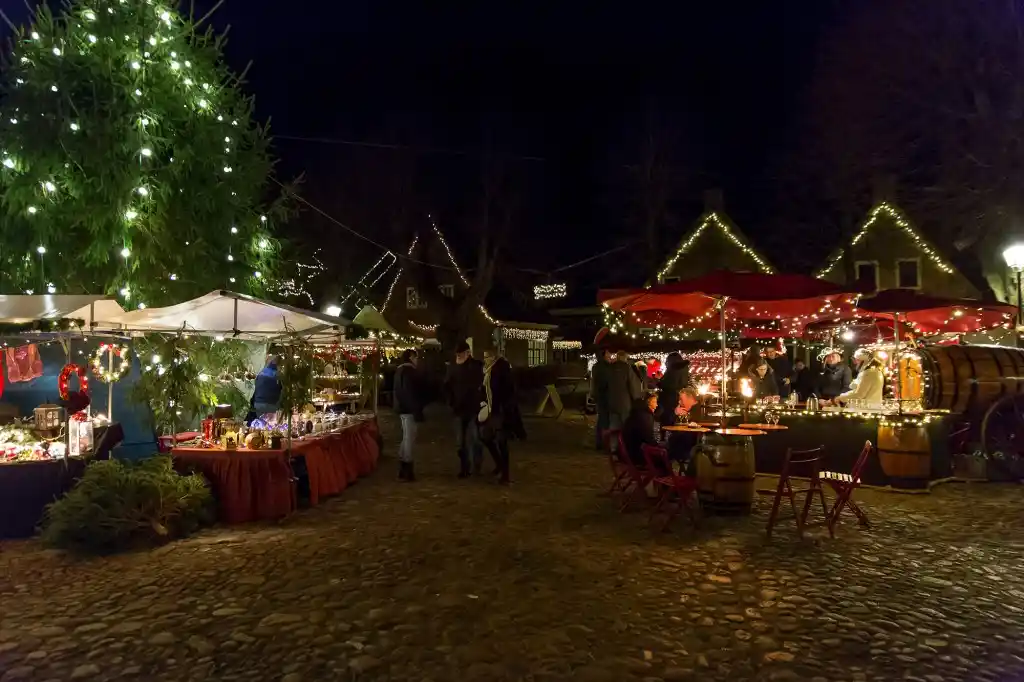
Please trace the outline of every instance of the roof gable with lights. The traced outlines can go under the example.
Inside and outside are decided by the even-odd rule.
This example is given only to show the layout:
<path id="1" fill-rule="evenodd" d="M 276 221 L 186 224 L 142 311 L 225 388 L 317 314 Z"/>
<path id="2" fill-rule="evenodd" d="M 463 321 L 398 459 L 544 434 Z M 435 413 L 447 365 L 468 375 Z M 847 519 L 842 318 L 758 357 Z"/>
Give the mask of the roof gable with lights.
<path id="1" fill-rule="evenodd" d="M 763 273 L 772 275 L 775 271 L 767 259 L 753 248 L 743 233 L 720 211 L 711 210 L 704 213 L 690 232 L 684 236 L 673 253 L 664 263 L 657 273 L 656 279 L 660 283 L 674 271 L 680 260 L 692 251 L 701 238 L 709 232 L 716 231 L 751 261 Z M 687 272 L 687 277 L 700 273 Z M 712 266 L 722 268 L 720 263 Z"/>
<path id="2" fill-rule="evenodd" d="M 951 262 L 939 253 L 938 249 L 916 230 L 900 209 L 891 203 L 883 201 L 872 208 L 858 231 L 852 238 L 847 246 L 835 250 L 829 257 L 826 263 L 815 273 L 816 277 L 823 279 L 833 279 L 844 274 L 837 271 L 845 255 L 859 245 L 863 245 L 864 240 L 874 231 L 879 229 L 880 221 L 887 221 L 905 235 L 917 250 L 923 262 L 930 264 L 937 271 L 947 275 L 962 275 Z M 891 247 L 891 243 L 886 244 Z"/>

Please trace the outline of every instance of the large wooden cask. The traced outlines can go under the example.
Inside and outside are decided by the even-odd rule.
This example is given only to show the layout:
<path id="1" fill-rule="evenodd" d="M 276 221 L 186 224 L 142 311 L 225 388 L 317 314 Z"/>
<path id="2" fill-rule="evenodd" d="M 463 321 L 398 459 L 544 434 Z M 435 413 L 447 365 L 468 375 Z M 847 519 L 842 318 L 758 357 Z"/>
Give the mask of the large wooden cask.
<path id="1" fill-rule="evenodd" d="M 924 426 L 900 426 L 885 424 L 879 424 L 877 436 L 877 452 L 881 468 L 890 480 L 890 484 L 895 488 L 917 489 L 926 488 L 931 478 L 932 450 L 928 432 Z"/>
<path id="2" fill-rule="evenodd" d="M 1004 395 L 1024 393 L 1024 350 L 1010 347 L 981 345 L 973 346 L 950 345 L 927 347 L 921 350 L 924 385 L 925 407 L 929 409 L 945 409 L 955 413 L 973 413 L 982 411 Z"/>
<path id="3" fill-rule="evenodd" d="M 696 476 L 698 480 L 698 493 L 702 506 L 712 512 L 750 514 L 754 498 L 755 462 L 753 440 L 748 436 L 725 436 L 714 433 L 705 434 L 702 447 L 696 456 Z"/>

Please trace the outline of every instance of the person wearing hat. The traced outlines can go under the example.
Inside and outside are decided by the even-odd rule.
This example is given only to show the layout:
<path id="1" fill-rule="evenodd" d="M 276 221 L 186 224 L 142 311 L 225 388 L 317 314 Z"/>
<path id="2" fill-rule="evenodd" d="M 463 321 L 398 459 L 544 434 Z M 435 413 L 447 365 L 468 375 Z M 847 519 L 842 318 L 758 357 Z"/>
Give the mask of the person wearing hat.
<path id="1" fill-rule="evenodd" d="M 842 361 L 842 348 L 826 348 L 822 354 L 824 365 L 818 377 L 816 392 L 818 397 L 828 400 L 834 399 L 850 389 L 852 378 L 851 368 Z"/>
<path id="2" fill-rule="evenodd" d="M 865 407 L 878 409 L 883 405 L 883 391 L 885 381 L 882 362 L 874 354 L 867 350 L 861 349 L 856 352 L 854 356 L 859 365 L 860 370 L 857 376 L 852 382 L 850 389 L 836 397 L 835 402 L 845 404 L 853 400 L 861 401 Z"/>

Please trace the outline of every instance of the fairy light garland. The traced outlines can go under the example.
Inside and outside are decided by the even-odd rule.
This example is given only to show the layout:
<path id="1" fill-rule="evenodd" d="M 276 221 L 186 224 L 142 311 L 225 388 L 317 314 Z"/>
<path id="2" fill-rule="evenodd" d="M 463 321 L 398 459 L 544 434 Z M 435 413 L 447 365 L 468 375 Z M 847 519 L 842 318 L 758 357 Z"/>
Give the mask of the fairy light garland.
<path id="1" fill-rule="evenodd" d="M 872 208 L 868 218 L 851 241 L 851 246 L 855 245 L 864 238 L 871 227 L 881 217 L 888 217 L 909 236 L 914 245 L 944 273 L 951 274 L 955 272 L 954 268 L 941 257 L 936 251 L 912 226 L 900 211 L 887 202 L 883 202 Z M 844 253 L 844 249 L 839 249 L 830 259 L 828 263 L 815 276 L 822 279 L 829 274 L 842 259 Z"/>
<path id="2" fill-rule="evenodd" d="M 713 226 L 718 228 L 725 237 L 755 262 L 761 271 L 766 274 L 774 274 L 774 270 L 751 246 L 746 243 L 720 218 L 716 212 L 710 212 L 704 216 L 698 227 L 689 234 L 680 244 L 675 253 L 665 264 L 657 276 L 657 281 L 662 282 L 682 256 L 686 254 L 708 227 Z"/>
<path id="3" fill-rule="evenodd" d="M 452 265 L 460 279 L 467 288 L 470 288 L 470 283 L 464 275 L 455 258 L 446 240 L 435 222 L 432 219 L 432 227 L 436 235 L 444 249 Z M 482 303 L 477 306 L 489 323 L 500 326 L 501 322 L 491 317 L 491 316 L 485 307 Z"/>
<path id="4" fill-rule="evenodd" d="M 118 346 L 114 344 L 101 343 L 92 356 L 90 363 L 93 375 L 103 383 L 113 383 L 118 381 L 127 374 L 131 366 L 131 356 L 129 347 L 125 345 Z M 108 369 L 110 363 L 104 361 L 108 353 L 119 359 L 121 364 L 115 366 L 113 370 Z"/>
<path id="5" fill-rule="evenodd" d="M 548 330 L 542 330 L 508 327 L 501 326 L 501 332 L 506 339 L 520 340 L 547 341 L 550 333 Z"/>
<path id="6" fill-rule="evenodd" d="M 536 285 L 533 289 L 535 300 L 563 298 L 567 295 L 567 285 L 563 283 Z"/>
<path id="7" fill-rule="evenodd" d="M 552 342 L 552 350 L 578 350 L 582 349 L 583 345 L 581 341 L 567 340 L 557 340 Z"/>

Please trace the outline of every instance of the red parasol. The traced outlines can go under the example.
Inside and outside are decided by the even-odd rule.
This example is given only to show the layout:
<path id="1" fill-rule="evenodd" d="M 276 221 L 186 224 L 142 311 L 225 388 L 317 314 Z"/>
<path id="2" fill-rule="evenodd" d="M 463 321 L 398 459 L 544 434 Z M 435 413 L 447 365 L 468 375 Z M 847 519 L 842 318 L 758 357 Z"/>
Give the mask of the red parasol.
<path id="1" fill-rule="evenodd" d="M 916 334 L 957 333 L 969 333 L 1001 326 L 1012 327 L 1017 309 L 1013 306 L 996 302 L 985 302 L 969 299 L 942 298 L 922 294 L 911 290 L 891 289 L 882 291 L 870 298 L 864 299 L 859 303 L 857 313 L 862 316 L 892 319 L 898 317 L 901 322 L 910 326 Z"/>
<path id="2" fill-rule="evenodd" d="M 598 300 L 611 309 L 628 313 L 637 324 L 647 326 L 672 325 L 714 328 L 720 327 L 719 306 L 724 299 L 724 315 L 729 328 L 743 327 L 746 321 L 776 321 L 779 328 L 771 332 L 773 336 L 791 335 L 809 323 L 825 319 L 837 319 L 851 315 L 857 293 L 828 282 L 804 275 L 747 273 L 716 271 L 708 275 L 680 282 L 643 289 L 601 291 Z"/>

